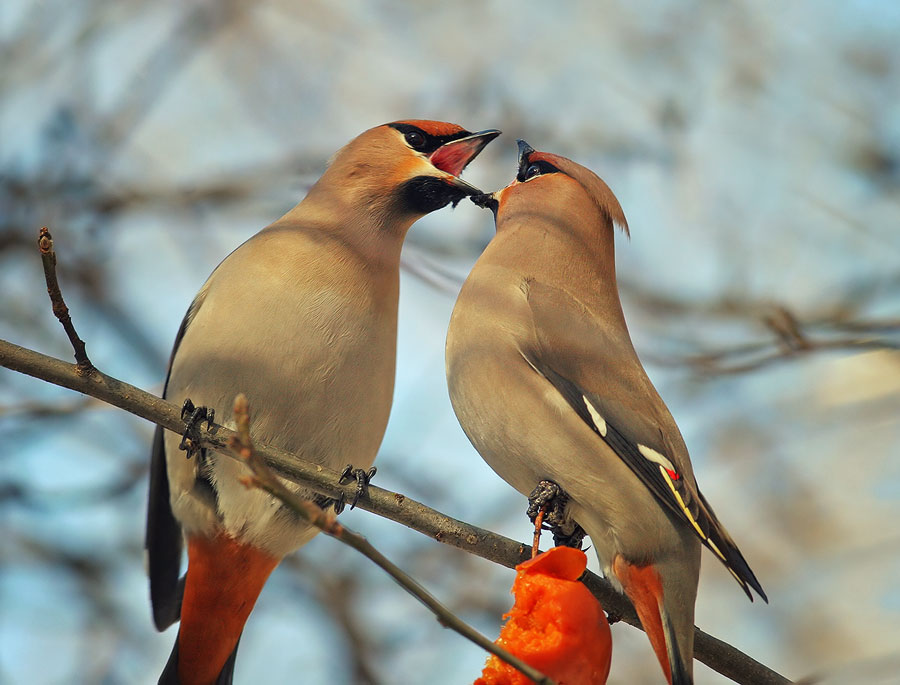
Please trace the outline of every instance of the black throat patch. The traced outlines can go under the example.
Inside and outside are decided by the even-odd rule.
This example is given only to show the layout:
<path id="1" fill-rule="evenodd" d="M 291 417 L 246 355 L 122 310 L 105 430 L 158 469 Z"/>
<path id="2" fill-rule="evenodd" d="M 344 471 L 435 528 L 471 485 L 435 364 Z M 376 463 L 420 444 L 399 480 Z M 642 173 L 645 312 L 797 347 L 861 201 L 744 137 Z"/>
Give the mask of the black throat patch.
<path id="1" fill-rule="evenodd" d="M 470 193 L 437 177 L 424 175 L 412 178 L 401 185 L 399 191 L 402 204 L 413 213 L 426 214 L 442 208 L 451 202 L 455 208 L 457 203 Z"/>

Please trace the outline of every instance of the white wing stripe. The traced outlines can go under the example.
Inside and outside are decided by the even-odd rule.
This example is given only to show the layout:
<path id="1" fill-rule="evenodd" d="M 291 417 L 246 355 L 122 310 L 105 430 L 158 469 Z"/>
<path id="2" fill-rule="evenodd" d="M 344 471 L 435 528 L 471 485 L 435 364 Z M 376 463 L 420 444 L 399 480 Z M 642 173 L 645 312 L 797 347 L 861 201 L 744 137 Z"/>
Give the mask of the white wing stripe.
<path id="1" fill-rule="evenodd" d="M 607 425 L 605 421 L 589 401 L 586 396 L 582 396 L 585 405 L 600 435 L 605 438 L 607 434 Z"/>
<path id="2" fill-rule="evenodd" d="M 674 465 L 664 456 L 662 454 L 655 450 L 642 444 L 638 444 L 638 450 L 642 456 L 649 460 L 662 466 L 669 471 L 676 472 Z"/>

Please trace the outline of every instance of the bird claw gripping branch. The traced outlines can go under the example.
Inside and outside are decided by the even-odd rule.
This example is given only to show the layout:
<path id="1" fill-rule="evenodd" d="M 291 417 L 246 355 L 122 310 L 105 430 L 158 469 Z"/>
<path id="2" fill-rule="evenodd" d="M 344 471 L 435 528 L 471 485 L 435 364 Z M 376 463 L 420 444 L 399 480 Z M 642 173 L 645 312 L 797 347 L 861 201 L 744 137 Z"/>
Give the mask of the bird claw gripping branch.
<path id="1" fill-rule="evenodd" d="M 566 509 L 569 498 L 567 493 L 555 482 L 548 480 L 541 480 L 528 497 L 527 514 L 532 522 L 536 520 L 540 511 L 544 510 L 544 529 L 553 533 L 554 546 L 564 546 L 579 549 L 586 534 L 584 530 L 567 516 Z"/>
<path id="2" fill-rule="evenodd" d="M 353 479 L 357 481 L 357 488 L 350 506 L 351 511 L 356 506 L 361 496 L 367 495 L 369 482 L 376 472 L 377 468 L 373 466 L 367 471 L 359 468 L 355 469 L 352 464 L 348 464 L 342 472 L 338 482 L 343 485 Z M 316 495 L 312 501 L 323 510 L 332 505 L 336 514 L 340 514 L 345 509 L 346 503 L 343 491 L 338 498 L 334 498 L 323 495 Z"/>
<path id="3" fill-rule="evenodd" d="M 377 468 L 373 466 L 367 471 L 360 468 L 354 468 L 352 464 L 348 464 L 342 472 L 339 481 L 340 484 L 344 484 L 355 478 L 357 485 L 356 491 L 353 499 L 350 505 L 351 510 L 355 508 L 360 498 L 368 494 L 368 487 L 371 480 L 377 471 Z M 339 499 L 342 511 L 344 504 L 344 496 L 342 493 Z M 335 510 L 340 513 L 336 505 Z"/>
<path id="4" fill-rule="evenodd" d="M 203 457 L 205 452 L 200 447 L 199 425 L 205 420 L 207 424 L 207 430 L 212 430 L 215 414 L 215 410 L 203 406 L 197 407 L 190 399 L 186 399 L 181 409 L 181 419 L 185 421 L 186 427 L 182 435 L 182 439 L 178 448 L 186 452 L 188 460 L 199 451 Z"/>
<path id="5" fill-rule="evenodd" d="M 570 521 L 571 533 L 567 532 L 561 525 L 550 529 L 553 535 L 554 546 L 560 546 L 569 547 L 580 550 L 582 549 L 582 543 L 586 535 L 586 533 L 582 527 L 576 523 Z"/>

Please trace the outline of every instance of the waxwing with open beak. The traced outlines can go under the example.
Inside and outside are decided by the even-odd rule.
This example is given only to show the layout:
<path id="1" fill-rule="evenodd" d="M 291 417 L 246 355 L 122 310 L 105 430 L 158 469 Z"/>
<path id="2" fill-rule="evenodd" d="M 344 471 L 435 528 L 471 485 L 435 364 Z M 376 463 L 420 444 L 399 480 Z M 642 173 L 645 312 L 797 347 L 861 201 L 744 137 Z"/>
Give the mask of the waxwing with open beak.
<path id="1" fill-rule="evenodd" d="M 480 191 L 458 177 L 462 170 L 500 131 L 471 133 L 454 124 L 415 120 L 391 123 L 368 130 L 342 148 L 302 202 L 237 248 L 215 269 L 190 306 L 176 338 L 164 394 L 171 402 L 193 401 L 192 421 L 213 411 L 227 426 L 236 394 L 245 394 L 254 410 L 252 438 L 338 471 L 350 460 L 360 475 L 372 464 L 384 434 L 391 405 L 395 370 L 400 252 L 408 228 L 422 216 Z M 201 450 L 179 451 L 179 436 L 158 429 L 153 447 L 146 542 L 154 620 L 160 631 L 181 618 L 176 644 L 159 682 L 184 684 L 231 683 L 237 644 L 249 614 L 269 574 L 282 558 L 313 538 L 318 529 L 302 521 L 265 492 L 246 488 L 239 479 L 249 471 L 234 459 Z M 186 577 L 178 580 L 183 542 L 189 551 Z"/>

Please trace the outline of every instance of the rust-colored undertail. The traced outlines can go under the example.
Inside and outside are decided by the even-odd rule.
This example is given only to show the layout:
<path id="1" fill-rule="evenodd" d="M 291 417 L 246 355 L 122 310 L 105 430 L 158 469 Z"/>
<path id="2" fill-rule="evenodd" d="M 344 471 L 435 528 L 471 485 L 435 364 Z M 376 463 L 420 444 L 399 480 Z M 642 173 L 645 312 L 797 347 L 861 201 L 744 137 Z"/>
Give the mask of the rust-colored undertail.
<path id="1" fill-rule="evenodd" d="M 619 554 L 614 560 L 612 569 L 635 608 L 656 655 L 670 685 L 691 685 L 693 680 L 689 670 L 682 660 L 675 636 L 664 607 L 662 582 L 656 569 L 651 565 L 639 566 L 628 562 Z"/>
<path id="2" fill-rule="evenodd" d="M 223 533 L 211 539 L 198 536 L 188 537 L 188 566 L 181 612 L 181 623 L 177 641 L 177 673 L 181 685 L 205 685 L 218 682 L 220 674 L 234 652 L 246 621 L 266 580 L 280 561 L 257 548 L 238 542 Z"/>

